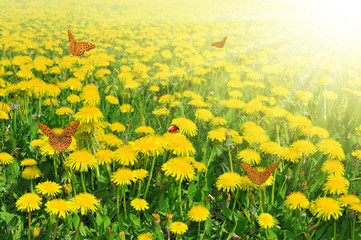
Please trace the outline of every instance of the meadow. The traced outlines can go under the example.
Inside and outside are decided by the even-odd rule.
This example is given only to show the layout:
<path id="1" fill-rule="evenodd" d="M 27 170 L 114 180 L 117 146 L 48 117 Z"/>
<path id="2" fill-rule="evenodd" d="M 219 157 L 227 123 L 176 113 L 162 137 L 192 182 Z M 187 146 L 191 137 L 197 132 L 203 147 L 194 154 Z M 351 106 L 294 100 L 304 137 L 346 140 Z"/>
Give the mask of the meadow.
<path id="1" fill-rule="evenodd" d="M 361 157 L 361 55 L 358 31 L 334 25 L 321 29 L 301 17 L 301 8 L 288 5 L 284 1 L 232 0 L 223 2 L 203 1 L 114 1 L 87 0 L 83 1 L 8 0 L 0 2 L 0 202 L 0 239 L 188 239 L 361 239 L 360 163 Z M 80 56 L 73 56 L 69 50 L 68 29 L 78 42 L 92 42 L 96 47 Z M 52 143 L 60 140 L 66 151 L 57 151 Z M 220 41 L 227 36 L 223 49 L 210 45 L 214 42 Z"/>

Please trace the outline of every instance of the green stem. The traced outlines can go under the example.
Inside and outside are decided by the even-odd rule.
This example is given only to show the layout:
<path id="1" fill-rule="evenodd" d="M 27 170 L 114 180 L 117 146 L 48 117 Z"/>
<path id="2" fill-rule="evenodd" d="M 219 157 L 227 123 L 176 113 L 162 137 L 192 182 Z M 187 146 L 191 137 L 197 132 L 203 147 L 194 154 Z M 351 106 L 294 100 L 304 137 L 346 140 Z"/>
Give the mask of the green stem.
<path id="1" fill-rule="evenodd" d="M 297 235 L 297 223 L 298 211 L 296 208 L 295 212 L 294 221 L 294 235 Z"/>
<path id="2" fill-rule="evenodd" d="M 321 222 L 321 218 L 319 218 L 315 226 L 317 227 L 320 223 Z M 316 231 L 315 229 L 313 232 L 312 230 L 312 232 L 309 239 L 312 239 L 313 236 Z"/>
<path id="3" fill-rule="evenodd" d="M 28 225 L 28 240 L 32 239 L 31 238 L 31 213 L 29 210 L 28 217 L 29 220 Z"/>
<path id="4" fill-rule="evenodd" d="M 228 149 L 229 157 L 230 169 L 232 173 L 233 171 L 232 157 L 231 154 L 230 149 Z"/>
<path id="5" fill-rule="evenodd" d="M 123 185 L 123 190 L 122 188 L 123 194 L 122 192 L 123 196 L 123 205 L 124 209 L 125 219 L 127 219 L 127 215 L 126 200 L 125 185 Z"/>
<path id="6" fill-rule="evenodd" d="M 117 190 L 116 199 L 117 213 L 118 221 L 120 221 L 120 215 L 119 200 L 119 190 L 120 186 L 118 184 L 117 186 Z"/>
<path id="7" fill-rule="evenodd" d="M 351 240 L 355 240 L 355 222 L 356 224 L 355 218 L 351 218 L 353 219 L 350 221 L 352 221 L 351 226 Z"/>
<path id="8" fill-rule="evenodd" d="M 214 143 L 212 149 L 207 165 L 207 170 L 209 166 L 212 159 L 213 153 L 214 153 L 215 145 Z"/>
<path id="9" fill-rule="evenodd" d="M 56 222 L 56 224 L 55 229 L 53 233 L 53 240 L 55 240 L 58 226 L 59 220 L 59 215 Z"/>
<path id="10" fill-rule="evenodd" d="M 275 186 L 275 182 L 277 181 L 274 181 L 272 185 L 272 189 L 271 202 L 272 207 L 274 204 L 274 198 Z M 277 168 L 275 169 L 273 174 L 274 174 L 276 180 L 277 172 Z"/>
<path id="11" fill-rule="evenodd" d="M 144 199 L 146 199 L 147 194 L 150 184 L 152 178 L 152 174 L 154 170 L 155 162 L 155 157 L 153 157 L 152 162 L 151 169 L 149 175 L 148 181 L 146 187 L 144 195 Z"/>
<path id="12" fill-rule="evenodd" d="M 301 162 L 299 159 L 297 168 L 296 173 L 296 174 L 293 186 L 294 189 L 296 189 L 298 181 L 299 174 L 301 166 Z"/>
<path id="13" fill-rule="evenodd" d="M 57 181 L 58 182 L 59 181 L 57 171 L 57 166 L 56 159 L 54 156 L 53 158 L 54 172 L 55 178 Z M 58 154 L 61 155 L 61 153 Z"/>
<path id="14" fill-rule="evenodd" d="M 198 223 L 198 237 L 200 237 L 200 220 Z M 203 237 L 200 238 L 203 239 Z"/>
<path id="15" fill-rule="evenodd" d="M 30 188 L 31 192 L 34 192 L 33 187 L 33 180 L 31 178 L 31 184 Z"/>
<path id="16" fill-rule="evenodd" d="M 261 191 L 262 193 L 261 186 L 259 186 L 259 204 L 261 209 L 261 213 L 263 213 L 263 207 L 262 198 L 262 194 Z"/>
<path id="17" fill-rule="evenodd" d="M 183 218 L 182 205 L 181 193 L 182 179 L 179 181 L 178 196 L 179 194 L 179 205 L 182 218 Z"/>
<path id="18" fill-rule="evenodd" d="M 84 178 L 84 172 L 82 172 L 80 173 L 81 177 L 81 182 L 84 193 L 85 192 L 86 194 L 86 190 Z"/>
<path id="19" fill-rule="evenodd" d="M 78 236 L 80 228 L 81 223 L 82 221 L 83 215 L 81 215 L 80 218 L 79 222 L 75 235 L 74 240 L 76 240 Z"/>
<path id="20" fill-rule="evenodd" d="M 337 220 L 334 220 L 334 236 L 333 240 L 336 240 L 336 237 L 337 233 L 336 235 L 337 230 L 336 232 L 337 226 Z"/>

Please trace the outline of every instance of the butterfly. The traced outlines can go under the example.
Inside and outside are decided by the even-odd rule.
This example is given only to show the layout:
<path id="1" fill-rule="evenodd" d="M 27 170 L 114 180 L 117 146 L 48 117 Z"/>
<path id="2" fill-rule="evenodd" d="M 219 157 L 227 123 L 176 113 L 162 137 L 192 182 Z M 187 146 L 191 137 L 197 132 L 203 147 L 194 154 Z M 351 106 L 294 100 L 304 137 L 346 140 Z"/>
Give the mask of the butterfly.
<path id="1" fill-rule="evenodd" d="M 49 137 L 49 142 L 52 147 L 56 150 L 62 152 L 66 151 L 70 145 L 72 141 L 72 136 L 76 130 L 80 122 L 76 121 L 71 124 L 63 130 L 61 134 L 57 134 L 51 129 L 47 126 L 41 123 L 37 123 L 39 127 L 45 135 Z"/>
<path id="2" fill-rule="evenodd" d="M 213 46 L 214 46 L 218 48 L 223 48 L 225 44 L 227 37 L 228 36 L 224 37 L 222 41 L 218 42 L 214 42 L 210 45 Z"/>
<path id="3" fill-rule="evenodd" d="M 258 185 L 262 185 L 263 183 L 267 181 L 267 180 L 270 176 L 274 170 L 275 170 L 279 163 L 276 163 L 270 166 L 265 170 L 262 172 L 260 172 L 254 168 L 247 164 L 243 163 L 241 163 L 241 165 L 247 173 L 250 180 L 256 184 Z"/>
<path id="4" fill-rule="evenodd" d="M 77 42 L 74 38 L 71 32 L 68 29 L 68 37 L 70 44 L 70 51 L 73 56 L 80 56 L 84 55 L 85 51 L 88 51 L 95 48 L 95 46 L 93 43 L 85 42 Z"/>

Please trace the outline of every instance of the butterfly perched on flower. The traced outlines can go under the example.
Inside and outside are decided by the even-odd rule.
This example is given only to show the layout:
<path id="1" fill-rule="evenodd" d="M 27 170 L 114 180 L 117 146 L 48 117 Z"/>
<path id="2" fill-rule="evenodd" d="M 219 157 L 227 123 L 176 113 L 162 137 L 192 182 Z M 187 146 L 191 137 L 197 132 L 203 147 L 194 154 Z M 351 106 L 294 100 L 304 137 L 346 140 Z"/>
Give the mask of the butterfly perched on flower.
<path id="1" fill-rule="evenodd" d="M 76 130 L 79 125 L 80 121 L 76 121 L 71 124 L 63 130 L 61 134 L 57 134 L 51 129 L 47 126 L 41 123 L 37 123 L 39 127 L 45 135 L 49 137 L 49 142 L 52 147 L 57 151 L 63 152 L 67 150 L 70 145 L 72 141 L 72 136 Z"/>
<path id="2" fill-rule="evenodd" d="M 225 42 L 226 42 L 227 37 L 228 36 L 224 37 L 222 41 L 216 42 L 214 42 L 210 45 L 213 46 L 214 46 L 218 48 L 223 48 L 225 46 Z"/>
<path id="3" fill-rule="evenodd" d="M 263 183 L 267 181 L 267 180 L 270 176 L 274 170 L 275 170 L 279 163 L 276 163 L 270 166 L 265 170 L 262 172 L 260 172 L 254 168 L 247 164 L 243 163 L 241 163 L 241 165 L 247 173 L 250 180 L 256 184 L 258 185 L 262 185 Z"/>
<path id="4" fill-rule="evenodd" d="M 74 38 L 71 32 L 68 29 L 68 37 L 70 44 L 70 51 L 73 56 L 80 56 L 84 55 L 85 51 L 88 51 L 95 48 L 95 46 L 93 43 L 87 42 L 77 42 Z"/>

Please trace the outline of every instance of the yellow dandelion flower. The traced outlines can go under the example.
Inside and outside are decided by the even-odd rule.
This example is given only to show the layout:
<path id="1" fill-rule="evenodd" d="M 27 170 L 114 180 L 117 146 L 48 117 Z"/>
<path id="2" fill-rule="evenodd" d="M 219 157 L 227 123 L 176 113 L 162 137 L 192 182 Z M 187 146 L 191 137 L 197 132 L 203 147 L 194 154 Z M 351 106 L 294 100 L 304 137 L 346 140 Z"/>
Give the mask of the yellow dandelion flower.
<path id="1" fill-rule="evenodd" d="M 297 151 L 305 156 L 309 156 L 309 155 L 314 153 L 316 152 L 316 148 L 313 144 L 313 143 L 307 140 L 297 140 L 299 141 L 295 141 L 290 147 L 296 149 Z"/>
<path id="2" fill-rule="evenodd" d="M 289 116 L 288 117 L 289 125 L 291 129 L 297 130 L 301 130 L 306 129 L 310 127 L 311 127 L 311 122 L 308 118 L 301 116 L 295 116 L 291 115 Z"/>
<path id="3" fill-rule="evenodd" d="M 79 121 L 83 123 L 89 123 L 98 122 L 104 119 L 104 116 L 101 111 L 97 107 L 93 106 L 84 106 L 74 115 L 74 119 Z"/>
<path id="4" fill-rule="evenodd" d="M 292 148 L 288 148 L 284 147 L 282 153 L 283 158 L 287 161 L 292 162 L 294 163 L 299 161 L 299 160 L 302 156 L 302 154 L 298 151 L 297 150 Z"/>
<path id="5" fill-rule="evenodd" d="M 70 154 L 66 161 L 65 162 L 65 166 L 67 166 L 74 170 L 82 172 L 88 171 L 89 168 L 90 170 L 95 169 L 97 162 L 94 156 L 90 151 L 86 150 L 79 150 Z"/>
<path id="6" fill-rule="evenodd" d="M 35 166 L 29 166 L 31 167 L 26 167 L 22 172 L 22 178 L 30 180 L 33 179 L 39 178 L 41 176 L 41 172 L 39 168 Z"/>
<path id="7" fill-rule="evenodd" d="M 41 201 L 41 197 L 34 193 L 26 193 L 20 197 L 16 202 L 15 204 L 18 210 L 24 211 L 31 212 L 35 210 L 39 210 L 40 209 Z"/>
<path id="8" fill-rule="evenodd" d="M 181 222 L 175 222 L 171 223 L 169 227 L 171 232 L 174 234 L 176 234 L 180 235 L 186 233 L 188 229 L 188 227 L 185 223 Z"/>
<path id="9" fill-rule="evenodd" d="M 335 160 L 331 159 L 330 160 L 326 160 L 322 165 L 321 169 L 322 171 L 327 173 L 328 174 L 336 174 L 343 175 L 345 170 L 344 167 L 344 166 L 339 160 Z"/>
<path id="10" fill-rule="evenodd" d="M 240 159 L 244 162 L 248 164 L 260 164 L 261 160 L 260 154 L 255 150 L 251 149 L 244 149 L 238 153 L 238 159 Z"/>
<path id="11" fill-rule="evenodd" d="M 316 136 L 327 139 L 329 137 L 329 133 L 326 129 L 319 127 L 315 126 L 311 126 L 311 127 L 303 129 L 301 132 L 302 135 L 311 137 Z"/>
<path id="12" fill-rule="evenodd" d="M 274 227 L 275 223 L 275 221 L 272 215 L 268 213 L 262 213 L 258 216 L 257 220 L 259 225 L 263 228 L 265 228 L 265 229 Z"/>
<path id="13" fill-rule="evenodd" d="M 192 144 L 183 134 L 179 133 L 171 133 L 167 132 L 162 136 L 164 136 L 164 140 L 166 144 L 164 146 L 165 149 L 169 151 L 178 156 L 189 156 L 195 154 L 196 150 L 194 148 Z"/>
<path id="14" fill-rule="evenodd" d="M 104 98 L 111 104 L 115 105 L 119 104 L 119 101 L 117 97 L 110 95 L 109 95 Z"/>
<path id="15" fill-rule="evenodd" d="M 5 111 L 1 110 L 0 111 L 0 119 L 3 119 L 8 120 L 9 118 L 9 116 Z"/>
<path id="16" fill-rule="evenodd" d="M 0 163 L 6 165 L 12 163 L 14 161 L 14 157 L 13 157 L 9 154 L 5 152 L 1 152 L 0 155 Z"/>
<path id="17" fill-rule="evenodd" d="M 340 195 L 341 194 L 346 194 L 348 191 L 350 184 L 350 183 L 347 179 L 340 175 L 329 175 L 325 184 L 324 183 L 323 191 L 325 191 L 327 193 Z"/>
<path id="18" fill-rule="evenodd" d="M 328 197 L 321 197 L 311 202 L 310 209 L 311 213 L 318 218 L 322 218 L 322 220 L 329 220 L 332 216 L 336 221 L 341 215 L 342 217 L 342 209 L 339 202 L 338 201 Z"/>
<path id="19" fill-rule="evenodd" d="M 133 148 L 133 150 L 139 153 L 141 153 L 147 156 L 157 156 L 163 153 L 164 149 L 163 148 L 163 137 L 162 137 L 158 135 L 149 135 L 151 136 L 146 136 L 138 139 L 129 143 Z"/>
<path id="20" fill-rule="evenodd" d="M 51 215 L 55 215 L 61 218 L 66 218 L 67 215 L 72 212 L 72 202 L 67 200 L 61 199 L 55 199 L 48 201 L 45 205 L 45 211 L 49 213 Z"/>
<path id="21" fill-rule="evenodd" d="M 192 121 L 188 119 L 184 118 L 177 118 L 172 121 L 172 124 L 176 125 L 179 129 L 182 134 L 187 135 L 193 137 L 197 135 L 198 131 L 198 129 L 195 123 Z"/>
<path id="22" fill-rule="evenodd" d="M 355 150 L 351 152 L 351 155 L 355 157 L 359 160 L 361 160 L 361 150 Z"/>
<path id="23" fill-rule="evenodd" d="M 180 180 L 182 181 L 185 179 L 189 180 L 187 181 L 191 181 L 193 180 L 195 176 L 195 172 L 193 167 L 191 163 L 194 159 L 190 157 L 177 157 L 175 158 L 170 159 L 165 163 L 163 164 L 161 168 L 165 173 L 166 176 L 170 176 L 174 177 L 176 181 Z"/>
<path id="24" fill-rule="evenodd" d="M 72 208 L 74 212 L 80 210 L 81 214 L 83 215 L 89 211 L 95 213 L 100 205 L 95 196 L 89 193 L 80 193 L 74 197 L 70 200 L 72 204 Z"/>
<path id="25" fill-rule="evenodd" d="M 133 107 L 129 104 L 122 104 L 124 105 L 120 106 L 120 109 L 122 113 L 134 112 L 134 111 Z"/>
<path id="26" fill-rule="evenodd" d="M 74 113 L 74 112 L 71 108 L 67 107 L 60 107 L 62 108 L 58 108 L 56 111 L 56 114 L 61 116 L 62 115 L 73 115 Z"/>
<path id="27" fill-rule="evenodd" d="M 128 185 L 132 184 L 132 181 L 136 181 L 136 179 L 135 175 L 131 169 L 127 168 L 121 168 L 116 171 L 117 172 L 112 173 L 111 178 L 111 180 L 114 184 L 119 185 Z"/>
<path id="28" fill-rule="evenodd" d="M 106 146 L 113 147 L 118 147 L 122 145 L 123 145 L 123 141 L 118 137 L 113 134 L 109 133 L 108 134 L 104 134 L 99 136 L 99 141 L 103 142 Z"/>
<path id="29" fill-rule="evenodd" d="M 226 124 L 227 122 L 227 120 L 222 117 L 214 117 L 213 120 L 213 125 L 218 126 L 216 125 L 222 126 Z"/>
<path id="30" fill-rule="evenodd" d="M 265 143 L 264 143 L 260 145 L 260 150 L 264 153 L 278 156 L 279 157 L 283 157 L 285 149 L 286 148 L 282 147 L 275 142 L 270 141 Z"/>
<path id="31" fill-rule="evenodd" d="M 153 85 L 149 88 L 149 91 L 154 92 L 158 92 L 160 90 L 159 86 Z"/>
<path id="32" fill-rule="evenodd" d="M 213 118 L 214 117 L 211 111 L 210 111 L 206 109 L 198 109 L 195 113 L 195 117 L 200 120 L 206 122 L 210 122 Z"/>
<path id="33" fill-rule="evenodd" d="M 147 170 L 143 169 L 136 169 L 138 170 L 134 170 L 133 172 L 136 179 L 141 180 L 145 178 L 149 175 L 149 172 Z"/>
<path id="34" fill-rule="evenodd" d="M 70 95 L 67 97 L 67 101 L 73 104 L 76 103 L 80 102 L 81 100 L 79 96 L 72 94 L 73 95 Z"/>
<path id="35" fill-rule="evenodd" d="M 217 178 L 216 186 L 218 190 L 226 192 L 230 192 L 228 191 L 234 192 L 238 187 L 239 189 L 241 181 L 241 177 L 238 173 L 232 172 L 228 172 L 221 175 Z"/>
<path id="36" fill-rule="evenodd" d="M 269 138 L 266 132 L 262 127 L 258 126 L 253 122 L 246 122 L 242 124 L 241 129 L 242 134 L 244 139 L 250 144 L 259 144 L 264 143 L 269 141 Z"/>
<path id="37" fill-rule="evenodd" d="M 114 160 L 120 164 L 126 166 L 133 165 L 138 162 L 137 156 L 137 152 L 135 151 L 131 145 L 126 144 L 121 146 L 115 151 L 114 156 Z"/>
<path id="38" fill-rule="evenodd" d="M 210 213 L 208 209 L 204 206 L 200 205 L 196 205 L 192 207 L 188 213 L 189 219 L 194 222 L 199 222 L 206 221 L 210 215 Z"/>
<path id="39" fill-rule="evenodd" d="M 97 159 L 99 165 L 110 164 L 113 158 L 115 153 L 114 152 L 110 150 L 106 150 L 102 149 L 103 150 L 98 150 L 95 155 L 95 159 Z"/>
<path id="40" fill-rule="evenodd" d="M 146 200 L 137 198 L 138 199 L 133 199 L 130 204 L 136 211 L 143 211 L 149 209 L 149 205 L 147 201 Z"/>
<path id="41" fill-rule="evenodd" d="M 195 161 L 195 162 L 192 163 L 193 167 L 198 171 L 205 170 L 205 171 L 207 170 L 207 166 L 203 163 Z"/>
<path id="42" fill-rule="evenodd" d="M 80 95 L 81 100 L 83 100 L 85 106 L 86 105 L 91 106 L 95 106 L 99 104 L 100 102 L 100 98 L 99 94 L 98 89 L 95 85 L 91 84 L 84 86 L 82 93 Z"/>
<path id="43" fill-rule="evenodd" d="M 329 155 L 327 156 L 331 159 L 345 160 L 345 155 L 341 145 L 340 143 L 333 139 L 323 139 L 325 140 L 321 140 L 317 145 L 319 151 L 325 155 Z"/>
<path id="44" fill-rule="evenodd" d="M 285 202 L 285 206 L 290 209 L 293 210 L 300 209 L 298 210 L 304 209 L 308 209 L 310 204 L 309 200 L 306 197 L 303 193 L 299 192 L 291 192 L 286 198 L 284 204 Z"/>
<path id="45" fill-rule="evenodd" d="M 162 116 L 167 116 L 171 113 L 170 112 L 167 108 L 159 108 L 161 109 L 156 109 L 151 112 L 155 115 Z"/>
<path id="46" fill-rule="evenodd" d="M 154 132 L 153 128 L 152 128 L 148 126 L 141 126 L 134 130 L 136 131 L 135 132 L 138 134 L 147 134 L 154 135 L 155 132 Z"/>
<path id="47" fill-rule="evenodd" d="M 125 131 L 125 127 L 122 123 L 118 122 L 113 122 L 115 123 L 112 123 L 109 127 L 111 131 L 116 132 L 123 132 Z"/>
<path id="48" fill-rule="evenodd" d="M 339 196 L 338 201 L 340 202 L 341 206 L 346 206 L 351 205 L 355 203 L 359 203 L 361 202 L 359 198 L 356 195 L 352 194 L 347 194 Z"/>
<path id="49" fill-rule="evenodd" d="M 50 181 L 45 181 L 47 182 L 43 182 L 36 185 L 35 189 L 37 193 L 41 193 L 40 194 L 54 197 L 55 196 L 61 192 L 61 186 L 58 184 L 54 182 Z"/>
<path id="50" fill-rule="evenodd" d="M 138 235 L 137 239 L 140 240 L 154 240 L 154 238 L 152 234 L 153 233 L 145 233 Z"/>
<path id="51" fill-rule="evenodd" d="M 352 205 L 351 203 L 350 209 L 351 209 L 359 213 L 361 213 L 361 203 L 353 203 Z"/>
<path id="52" fill-rule="evenodd" d="M 37 165 L 37 164 L 36 160 L 30 158 L 26 158 L 28 159 L 25 159 L 20 162 L 20 166 L 33 166 Z"/>

